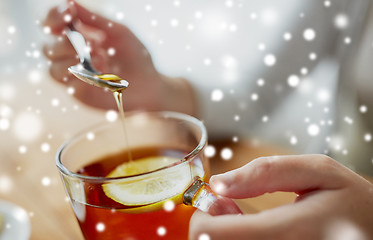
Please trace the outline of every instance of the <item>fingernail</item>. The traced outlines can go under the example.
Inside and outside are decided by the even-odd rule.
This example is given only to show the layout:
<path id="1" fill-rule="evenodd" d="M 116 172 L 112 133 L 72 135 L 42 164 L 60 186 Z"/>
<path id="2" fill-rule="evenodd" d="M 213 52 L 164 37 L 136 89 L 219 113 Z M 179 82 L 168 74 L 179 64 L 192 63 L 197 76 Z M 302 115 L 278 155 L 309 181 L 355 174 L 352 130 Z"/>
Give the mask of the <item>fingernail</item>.
<path id="1" fill-rule="evenodd" d="M 233 175 L 229 172 L 221 174 L 212 176 L 210 179 L 210 185 L 214 192 L 218 193 L 219 194 L 224 194 L 233 182 L 232 176 Z"/>
<path id="2" fill-rule="evenodd" d="M 57 7 L 57 11 L 62 15 L 67 15 L 71 17 L 76 15 L 75 14 L 76 10 L 75 9 L 73 0 L 68 2 L 64 2 L 62 3 Z M 69 19 L 69 18 L 70 17 L 66 18 Z M 67 20 L 65 19 L 64 19 L 65 21 Z"/>
<path id="3" fill-rule="evenodd" d="M 69 8 L 69 4 L 67 2 L 63 2 L 57 7 L 57 11 L 62 14 L 66 12 Z"/>

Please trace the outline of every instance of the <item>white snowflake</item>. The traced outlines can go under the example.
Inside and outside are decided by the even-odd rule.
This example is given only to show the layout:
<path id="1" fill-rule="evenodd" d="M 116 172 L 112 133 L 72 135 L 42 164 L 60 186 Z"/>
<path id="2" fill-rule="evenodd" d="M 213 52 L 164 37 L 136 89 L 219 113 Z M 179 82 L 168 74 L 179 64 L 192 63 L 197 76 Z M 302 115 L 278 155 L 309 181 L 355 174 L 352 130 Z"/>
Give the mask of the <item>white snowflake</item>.
<path id="1" fill-rule="evenodd" d="M 334 23 L 335 25 L 338 29 L 344 29 L 348 26 L 349 22 L 349 17 L 342 13 L 335 15 Z"/>
<path id="2" fill-rule="evenodd" d="M 50 144 L 48 143 L 42 143 L 41 146 L 41 151 L 44 152 L 49 152 L 50 150 Z"/>
<path id="3" fill-rule="evenodd" d="M 154 27 L 158 25 L 158 21 L 156 19 L 152 19 L 150 23 L 152 27 L 153 26 Z"/>
<path id="4" fill-rule="evenodd" d="M 261 52 L 262 51 L 266 49 L 266 45 L 264 43 L 260 43 L 259 45 L 258 43 L 258 48 Z"/>
<path id="5" fill-rule="evenodd" d="M 204 152 L 204 155 L 207 157 L 211 157 L 215 156 L 216 152 L 216 150 L 214 146 L 210 145 L 209 145 L 205 148 Z"/>
<path id="6" fill-rule="evenodd" d="M 310 124 L 307 129 L 308 134 L 311 136 L 317 136 L 319 134 L 320 130 L 319 126 L 316 124 Z"/>
<path id="7" fill-rule="evenodd" d="M 118 117 L 118 113 L 116 111 L 112 110 L 108 110 L 106 113 L 106 120 L 110 122 L 114 122 Z"/>
<path id="8" fill-rule="evenodd" d="M 26 141 L 30 141 L 35 139 L 40 135 L 43 130 L 43 122 L 41 118 L 37 115 L 32 113 L 26 112 L 22 112 L 18 114 L 13 122 L 14 129 L 14 133 L 16 137 L 20 140 Z M 34 126 L 32 128 L 28 127 L 30 126 Z"/>
<path id="9" fill-rule="evenodd" d="M 175 203 L 173 201 L 169 200 L 167 200 L 163 205 L 163 209 L 168 212 L 170 212 L 174 210 L 175 208 Z"/>
<path id="10" fill-rule="evenodd" d="M 262 122 L 268 122 L 269 119 L 268 116 L 264 115 L 262 118 Z"/>
<path id="11" fill-rule="evenodd" d="M 317 99 L 321 102 L 328 102 L 330 98 L 330 94 L 328 90 L 326 89 L 320 89 L 319 91 L 318 89 L 317 95 Z"/>
<path id="12" fill-rule="evenodd" d="M 252 101 L 256 101 L 260 98 L 259 97 L 257 93 L 253 93 L 252 95 L 251 93 L 251 99 Z"/>
<path id="13" fill-rule="evenodd" d="M 171 19 L 170 21 L 170 25 L 173 27 L 177 27 L 179 24 L 179 20 L 178 20 L 174 18 L 175 19 Z"/>
<path id="14" fill-rule="evenodd" d="M 359 108 L 359 109 L 361 113 L 365 113 L 369 110 L 368 109 L 366 105 L 361 105 Z"/>
<path id="15" fill-rule="evenodd" d="M 4 131 L 8 130 L 10 126 L 10 122 L 9 119 L 5 118 L 0 118 L 0 130 Z"/>
<path id="16" fill-rule="evenodd" d="M 232 0 L 229 0 L 225 1 L 225 6 L 229 8 L 233 7 L 234 6 L 234 2 Z"/>
<path id="17" fill-rule="evenodd" d="M 215 102 L 219 102 L 220 101 L 224 98 L 224 94 L 222 90 L 218 89 L 214 89 L 211 93 L 211 100 Z"/>
<path id="18" fill-rule="evenodd" d="M 43 26 L 43 32 L 46 34 L 50 34 L 51 32 L 51 28 L 49 26 L 45 26 L 44 28 Z"/>
<path id="19" fill-rule="evenodd" d="M 60 102 L 61 101 L 57 98 L 53 98 L 51 101 L 51 105 L 54 107 L 55 107 L 59 106 Z"/>
<path id="20" fill-rule="evenodd" d="M 192 31 L 196 28 L 195 27 L 193 24 L 188 24 L 187 26 L 187 30 Z"/>
<path id="21" fill-rule="evenodd" d="M 354 121 L 353 120 L 353 119 L 347 116 L 345 116 L 344 119 L 345 122 L 351 125 L 351 123 L 352 125 Z"/>
<path id="22" fill-rule="evenodd" d="M 30 83 L 33 84 L 38 84 L 40 83 L 42 79 L 42 75 L 40 71 L 34 69 L 32 70 L 28 73 L 28 78 Z"/>
<path id="23" fill-rule="evenodd" d="M 16 32 L 16 27 L 12 25 L 10 26 L 9 26 L 7 30 L 9 34 L 15 34 Z"/>
<path id="24" fill-rule="evenodd" d="M 264 61 L 265 65 L 270 66 L 272 66 L 276 64 L 276 57 L 272 54 L 268 54 L 264 56 Z"/>
<path id="25" fill-rule="evenodd" d="M 204 65 L 208 66 L 211 65 L 211 61 L 212 62 L 210 58 L 205 58 L 203 61 Z"/>
<path id="26" fill-rule="evenodd" d="M 45 186 L 49 186 L 51 183 L 51 179 L 48 177 L 43 177 L 41 180 L 42 185 Z"/>
<path id="27" fill-rule="evenodd" d="M 116 15 L 116 19 L 118 20 L 122 20 L 124 17 L 124 13 L 122 12 L 117 12 Z"/>
<path id="28" fill-rule="evenodd" d="M 278 18 L 277 13 L 274 9 L 264 9 L 260 14 L 260 19 L 262 23 L 262 24 L 267 25 L 272 25 L 276 23 Z"/>
<path id="29" fill-rule="evenodd" d="M 146 4 L 148 5 L 145 5 L 145 11 L 147 11 L 148 12 L 152 10 L 152 6 L 150 4 Z"/>
<path id="30" fill-rule="evenodd" d="M 296 145 L 298 142 L 298 140 L 296 136 L 292 136 L 291 135 L 290 140 L 291 145 Z"/>
<path id="31" fill-rule="evenodd" d="M 344 42 L 346 44 L 350 44 L 351 42 L 351 38 L 349 37 L 345 37 Z"/>
<path id="32" fill-rule="evenodd" d="M 63 17 L 64 21 L 67 23 L 71 22 L 72 20 L 72 16 L 69 14 L 65 14 Z"/>
<path id="33" fill-rule="evenodd" d="M 313 29 L 309 28 L 305 30 L 304 29 L 303 35 L 304 39 L 308 41 L 310 41 L 314 40 L 316 36 L 316 32 Z"/>
<path id="34" fill-rule="evenodd" d="M 199 234 L 198 240 L 210 240 L 210 236 L 208 234 L 204 233 L 200 235 Z"/>
<path id="35" fill-rule="evenodd" d="M 289 76 L 287 81 L 289 86 L 292 87 L 297 87 L 299 85 L 300 79 L 297 75 L 291 75 Z"/>
<path id="36" fill-rule="evenodd" d="M 261 87 L 262 86 L 264 86 L 265 82 L 265 80 L 261 78 L 257 80 L 257 85 Z"/>
<path id="37" fill-rule="evenodd" d="M 196 11 L 194 16 L 196 16 L 194 17 L 198 19 L 202 18 L 203 14 L 201 11 Z"/>
<path id="38" fill-rule="evenodd" d="M 95 134 L 92 132 L 88 132 L 86 135 L 87 140 L 91 141 L 95 139 Z"/>
<path id="39" fill-rule="evenodd" d="M 66 90 L 69 95 L 73 95 L 75 92 L 75 88 L 73 87 L 68 87 L 67 90 Z"/>
<path id="40" fill-rule="evenodd" d="M 23 145 L 19 146 L 18 150 L 20 154 L 25 154 L 27 151 L 27 147 Z"/>
<path id="41" fill-rule="evenodd" d="M 309 54 L 309 59 L 313 61 L 317 59 L 317 54 L 313 52 Z"/>
<path id="42" fill-rule="evenodd" d="M 372 139 L 372 135 L 369 133 L 367 133 L 364 135 L 364 139 L 366 142 L 370 142 Z"/>
<path id="43" fill-rule="evenodd" d="M 230 24 L 228 28 L 230 32 L 236 32 L 238 28 L 236 24 Z"/>
<path id="44" fill-rule="evenodd" d="M 1 175 L 3 176 L 0 176 L 0 192 L 2 193 L 6 193 L 10 191 L 11 189 L 12 191 L 13 186 L 13 182 L 11 178 L 5 175 Z"/>
<path id="45" fill-rule="evenodd" d="M 96 224 L 96 230 L 99 232 L 103 232 L 104 231 L 106 227 L 104 223 L 100 222 Z"/>
<path id="46" fill-rule="evenodd" d="M 160 236 L 164 236 L 165 235 L 167 231 L 165 227 L 161 226 L 157 228 L 157 234 Z"/>
<path id="47" fill-rule="evenodd" d="M 230 55 L 225 55 L 224 57 L 223 55 L 221 62 L 222 60 L 222 64 L 225 68 L 229 69 L 233 69 L 236 68 L 238 62 L 236 58 Z"/>
<path id="48" fill-rule="evenodd" d="M 109 56 L 114 56 L 116 52 L 115 48 L 111 47 L 109 48 L 108 48 L 107 52 Z"/>
<path id="49" fill-rule="evenodd" d="M 220 153 L 220 155 L 223 160 L 229 160 L 231 159 L 233 155 L 233 151 L 230 148 L 226 147 L 227 148 L 223 148 Z"/>
<path id="50" fill-rule="evenodd" d="M 292 37 L 291 33 L 287 32 L 286 33 L 285 32 L 283 36 L 284 40 L 289 41 L 293 38 Z"/>

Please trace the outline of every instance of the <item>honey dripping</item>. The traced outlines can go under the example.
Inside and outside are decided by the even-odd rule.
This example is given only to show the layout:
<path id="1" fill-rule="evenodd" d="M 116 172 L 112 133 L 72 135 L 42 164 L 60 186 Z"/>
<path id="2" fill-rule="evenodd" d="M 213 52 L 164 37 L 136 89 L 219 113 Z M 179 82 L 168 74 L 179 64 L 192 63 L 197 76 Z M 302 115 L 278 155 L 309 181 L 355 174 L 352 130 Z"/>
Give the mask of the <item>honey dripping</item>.
<path id="1" fill-rule="evenodd" d="M 121 121 L 124 138 L 128 151 L 128 158 L 130 162 L 134 159 L 132 159 L 132 154 L 130 149 L 129 140 L 126 128 L 125 120 L 124 105 L 123 106 L 122 91 L 120 90 L 116 91 L 113 91 L 113 95 L 116 103 L 120 117 L 120 121 Z M 107 81 L 117 82 L 122 80 L 123 79 L 117 76 L 118 75 L 110 74 L 104 74 L 100 75 L 95 76 L 102 80 Z"/>

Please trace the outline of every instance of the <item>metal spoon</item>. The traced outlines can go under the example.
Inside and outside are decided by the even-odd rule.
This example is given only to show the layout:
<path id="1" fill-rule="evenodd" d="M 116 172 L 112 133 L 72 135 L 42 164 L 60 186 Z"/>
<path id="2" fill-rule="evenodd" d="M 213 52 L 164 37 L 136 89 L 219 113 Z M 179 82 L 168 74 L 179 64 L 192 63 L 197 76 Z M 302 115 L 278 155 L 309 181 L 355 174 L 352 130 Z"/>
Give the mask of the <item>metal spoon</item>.
<path id="1" fill-rule="evenodd" d="M 69 24 L 66 30 L 66 34 L 68 38 L 72 44 L 80 59 L 80 63 L 76 65 L 69 67 L 68 70 L 75 76 L 81 80 L 89 84 L 99 87 L 103 88 L 107 88 L 113 91 L 120 91 L 125 89 L 130 85 L 127 81 L 112 74 L 103 74 L 99 72 L 92 66 L 91 61 L 91 57 L 88 50 L 85 40 L 81 33 L 74 28 L 73 24 Z M 116 77 L 112 79 L 100 78 L 106 75 L 114 76 Z"/>

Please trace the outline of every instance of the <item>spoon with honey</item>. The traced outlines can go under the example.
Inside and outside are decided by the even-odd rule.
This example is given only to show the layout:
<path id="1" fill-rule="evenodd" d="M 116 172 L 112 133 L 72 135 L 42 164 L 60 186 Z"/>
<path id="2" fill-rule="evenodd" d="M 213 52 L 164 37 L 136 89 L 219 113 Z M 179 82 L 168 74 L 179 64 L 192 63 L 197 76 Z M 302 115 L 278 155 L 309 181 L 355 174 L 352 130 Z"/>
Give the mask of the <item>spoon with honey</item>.
<path id="1" fill-rule="evenodd" d="M 87 83 L 98 87 L 110 89 L 114 92 L 119 92 L 127 88 L 129 84 L 127 81 L 113 74 L 103 74 L 98 71 L 92 66 L 90 52 L 89 54 L 89 49 L 84 38 L 81 33 L 76 30 L 73 24 L 69 24 L 66 29 L 66 34 L 78 55 L 80 59 L 80 63 L 76 65 L 69 67 L 68 70 L 75 76 L 81 80 Z"/>
<path id="2" fill-rule="evenodd" d="M 80 59 L 80 63 L 74 66 L 70 66 L 68 69 L 71 73 L 79 79 L 89 84 L 99 87 L 111 90 L 113 93 L 115 101 L 117 105 L 120 116 L 123 131 L 125 140 L 128 150 L 128 156 L 131 163 L 132 155 L 129 146 L 129 141 L 125 125 L 125 118 L 122 99 L 122 90 L 124 90 L 130 85 L 127 81 L 113 74 L 103 74 L 98 71 L 92 66 L 91 62 L 91 58 L 88 47 L 84 38 L 83 35 L 74 28 L 73 24 L 70 23 L 67 27 L 66 34 L 68 38 L 72 44 Z"/>

